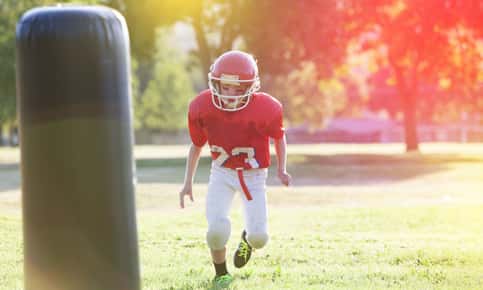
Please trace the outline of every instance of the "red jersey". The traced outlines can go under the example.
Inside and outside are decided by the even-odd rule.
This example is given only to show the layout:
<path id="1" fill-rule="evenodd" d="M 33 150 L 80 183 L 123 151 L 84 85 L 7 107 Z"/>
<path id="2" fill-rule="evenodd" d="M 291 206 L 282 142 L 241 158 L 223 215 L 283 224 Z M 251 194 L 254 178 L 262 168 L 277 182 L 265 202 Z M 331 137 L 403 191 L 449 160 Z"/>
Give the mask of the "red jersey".
<path id="1" fill-rule="evenodd" d="M 247 106 L 242 110 L 230 112 L 217 109 L 212 102 L 212 96 L 210 90 L 205 90 L 192 100 L 189 106 L 188 120 L 190 136 L 194 145 L 201 147 L 208 141 L 211 149 L 212 159 L 220 165 L 232 169 L 241 168 L 245 169 L 258 168 L 265 168 L 270 165 L 269 138 L 279 139 L 284 136 L 282 104 L 269 94 L 257 92 L 253 94 Z"/>

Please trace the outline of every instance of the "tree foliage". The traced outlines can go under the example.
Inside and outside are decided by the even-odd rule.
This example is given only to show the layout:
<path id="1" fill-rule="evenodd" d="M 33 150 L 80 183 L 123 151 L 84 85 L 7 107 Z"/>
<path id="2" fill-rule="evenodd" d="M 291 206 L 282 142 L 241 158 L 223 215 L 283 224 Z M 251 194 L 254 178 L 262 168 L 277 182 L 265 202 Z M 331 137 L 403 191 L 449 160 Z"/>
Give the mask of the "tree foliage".
<path id="1" fill-rule="evenodd" d="M 162 29 L 159 34 L 157 44 L 157 49 L 154 60 L 154 68 L 153 77 L 149 82 L 143 95 L 139 95 L 135 97 L 135 128 L 153 131 L 175 131 L 179 129 L 186 128 L 186 117 L 189 100 L 195 95 L 190 78 L 183 64 L 185 61 L 182 55 L 179 54 L 175 47 L 168 45 L 167 40 L 168 35 L 166 29 Z"/>
<path id="2" fill-rule="evenodd" d="M 87 2 L 104 4 L 117 9 L 125 16 L 129 26 L 134 68 L 133 80 L 137 127 L 170 130 L 185 122 L 177 118 L 176 111 L 183 119 L 187 97 L 194 95 L 184 60 L 157 37 L 158 29 L 182 21 L 192 26 L 197 46 L 190 57 L 194 57 L 206 85 L 206 75 L 213 60 L 224 51 L 236 48 L 245 50 L 255 55 L 259 62 L 263 89 L 280 98 L 286 107 L 287 117 L 294 122 L 307 121 L 317 125 L 344 105 L 349 92 L 339 68 L 346 61 L 347 47 L 356 43 L 360 51 L 371 50 L 376 51 L 379 70 L 387 73 L 384 80 L 386 85 L 379 95 L 375 94 L 372 103 L 388 108 L 394 116 L 402 112 L 405 117 L 407 150 L 418 149 L 416 122 L 424 116 L 428 118 L 440 118 L 448 104 L 465 111 L 483 111 L 482 88 L 483 74 L 481 69 L 483 22 L 482 7 L 479 0 L 297 0 L 164 0 L 93 0 Z M 48 4 L 52 0 L 3 0 L 0 4 L 0 123 L 15 119 L 15 73 L 14 54 L 15 25 L 21 13 L 34 6 Z M 388 100 L 388 96 L 398 96 L 399 100 Z"/>
<path id="3" fill-rule="evenodd" d="M 439 103 L 447 102 L 443 96 L 459 96 L 455 101 L 462 103 L 473 103 L 475 84 L 478 84 L 478 73 L 481 69 L 481 42 L 483 30 L 483 14 L 481 1 L 475 0 L 462 1 L 456 0 L 356 0 L 341 1 L 347 16 L 345 28 L 362 43 L 361 49 L 376 49 L 386 58 L 379 64 L 390 68 L 396 89 L 400 97 L 404 116 L 407 151 L 418 150 L 417 121 L 418 103 L 431 102 Z M 458 92 L 457 94 L 440 94 L 441 98 L 434 98 L 432 94 L 421 94 L 421 88 L 425 86 L 438 86 L 446 82 L 444 90 Z M 424 99 L 425 96 L 432 99 Z"/>
<path id="4" fill-rule="evenodd" d="M 271 0 L 248 0 L 245 5 L 242 15 L 247 15 L 240 23 L 241 31 L 247 47 L 251 51 L 258 57 L 265 72 L 271 74 L 286 74 L 311 62 L 315 64 L 318 78 L 331 76 L 334 68 L 344 60 L 345 54 L 345 45 L 348 37 L 342 27 L 342 12 L 338 7 L 337 0 L 319 1 L 303 0 L 297 1 L 283 0 L 279 1 Z"/>
<path id="5" fill-rule="evenodd" d="M 302 124 L 317 128 L 323 125 L 337 112 L 342 111 L 346 103 L 347 96 L 346 89 L 341 79 L 334 77 L 321 80 L 318 78 L 317 67 L 313 62 L 304 62 L 300 69 L 295 69 L 286 75 L 276 77 L 274 82 L 272 92 L 284 103 L 284 114 L 286 119 L 293 125 Z"/>
<path id="6" fill-rule="evenodd" d="M 149 58 L 152 53 L 152 36 L 156 27 L 179 21 L 183 21 L 192 25 L 198 48 L 193 52 L 197 57 L 206 84 L 206 74 L 215 58 L 225 51 L 236 48 L 243 49 L 255 55 L 259 62 L 263 79 L 263 88 L 271 92 L 280 91 L 281 81 L 274 81 L 295 71 L 306 73 L 312 71 L 316 88 L 320 79 L 331 77 L 334 68 L 344 60 L 345 52 L 344 46 L 348 39 L 342 27 L 343 15 L 337 5 L 338 1 L 334 0 L 324 1 L 312 1 L 306 0 L 294 1 L 284 0 L 280 1 L 270 0 L 245 0 L 153 1 L 124 1 L 124 11 L 130 25 L 134 54 Z M 138 75 L 140 79 L 140 90 L 141 96 L 151 76 L 152 67 L 142 65 L 142 58 L 139 58 L 141 65 Z M 319 92 L 315 95 L 300 94 L 303 102 L 312 104 L 318 101 L 314 106 L 323 107 L 325 95 Z M 298 78 L 291 78 L 291 87 L 307 85 L 298 82 Z M 315 64 L 315 70 L 308 70 L 303 67 L 311 63 Z M 317 116 L 313 118 L 295 118 L 316 121 L 321 118 Z M 311 111 L 307 115 L 314 115 Z"/>

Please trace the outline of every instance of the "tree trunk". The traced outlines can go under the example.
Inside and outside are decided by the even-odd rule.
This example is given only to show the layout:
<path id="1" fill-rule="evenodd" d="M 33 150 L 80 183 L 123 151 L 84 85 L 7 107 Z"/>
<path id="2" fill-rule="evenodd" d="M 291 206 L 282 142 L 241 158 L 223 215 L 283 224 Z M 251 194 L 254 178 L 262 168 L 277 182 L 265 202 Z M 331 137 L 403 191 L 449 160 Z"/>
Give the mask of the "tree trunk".
<path id="1" fill-rule="evenodd" d="M 417 128 L 416 113 L 417 109 L 416 102 L 416 97 L 418 90 L 418 85 L 416 81 L 410 82 L 405 79 L 403 73 L 403 69 L 396 66 L 392 66 L 395 70 L 397 84 L 403 107 L 404 121 L 406 152 L 419 151 L 418 137 L 417 132 Z"/>
<path id="2" fill-rule="evenodd" d="M 240 35 L 239 26 L 237 25 L 237 21 L 241 21 L 238 18 L 239 11 L 242 10 L 240 2 L 237 0 L 231 0 L 230 3 L 231 8 L 229 11 L 230 15 L 227 15 L 225 22 L 221 30 L 220 41 L 220 45 L 217 51 L 217 56 L 223 53 L 232 49 L 234 42 L 238 35 Z"/>
<path id="3" fill-rule="evenodd" d="M 136 72 L 135 72 L 138 78 L 139 83 L 138 84 L 138 90 L 137 94 L 141 97 L 144 93 L 149 83 L 153 77 L 154 64 L 155 62 L 151 59 L 138 59 L 138 66 Z"/>
<path id="4" fill-rule="evenodd" d="M 0 146 L 3 146 L 4 144 L 3 128 L 3 124 L 1 122 L 0 125 Z"/>
<path id="5" fill-rule="evenodd" d="M 202 74 L 203 74 L 206 86 L 207 86 L 208 82 L 208 74 L 211 64 L 211 59 L 210 52 L 208 44 L 203 27 L 201 10 L 198 15 L 194 16 L 192 24 L 194 29 L 198 46 L 198 50 L 197 53 L 201 64 L 202 70 Z"/>
<path id="6" fill-rule="evenodd" d="M 19 144 L 18 141 L 18 130 L 15 126 L 11 125 L 9 131 L 9 145 L 13 147 L 17 146 Z"/>
<path id="7" fill-rule="evenodd" d="M 419 150 L 418 141 L 417 129 L 416 114 L 416 105 L 414 93 L 408 92 L 401 96 L 403 101 L 403 105 L 405 134 L 406 152 L 417 151 Z"/>

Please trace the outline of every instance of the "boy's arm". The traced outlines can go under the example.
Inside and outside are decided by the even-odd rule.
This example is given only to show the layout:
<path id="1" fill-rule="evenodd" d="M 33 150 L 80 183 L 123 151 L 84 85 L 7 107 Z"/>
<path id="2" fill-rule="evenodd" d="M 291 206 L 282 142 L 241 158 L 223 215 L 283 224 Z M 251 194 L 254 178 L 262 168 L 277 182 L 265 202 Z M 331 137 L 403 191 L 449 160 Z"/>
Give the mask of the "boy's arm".
<path id="1" fill-rule="evenodd" d="M 276 153 L 278 169 L 277 171 L 277 175 L 281 182 L 283 184 L 287 186 L 290 185 L 291 181 L 291 176 L 287 173 L 286 166 L 287 155 L 286 148 L 287 146 L 285 134 L 284 134 L 282 138 L 278 139 L 274 139 L 274 144 Z"/>
<path id="2" fill-rule="evenodd" d="M 189 196 L 191 201 L 194 201 L 192 191 L 192 186 L 194 178 L 200 157 L 202 147 L 197 146 L 192 143 L 190 147 L 186 163 L 185 176 L 184 181 L 184 185 L 182 189 L 179 194 L 180 202 L 180 207 L 184 209 L 184 196 L 187 195 Z"/>

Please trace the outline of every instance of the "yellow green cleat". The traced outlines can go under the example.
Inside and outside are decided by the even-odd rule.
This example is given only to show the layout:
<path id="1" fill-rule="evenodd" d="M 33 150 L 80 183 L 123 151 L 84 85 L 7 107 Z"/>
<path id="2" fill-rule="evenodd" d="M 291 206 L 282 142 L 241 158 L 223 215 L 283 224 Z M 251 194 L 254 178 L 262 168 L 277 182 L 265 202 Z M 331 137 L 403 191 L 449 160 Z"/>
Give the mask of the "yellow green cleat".
<path id="1" fill-rule="evenodd" d="M 229 274 L 228 273 L 224 275 L 217 276 L 213 279 L 213 283 L 214 289 L 219 289 L 228 288 L 229 284 L 230 285 L 234 278 Z"/>
<path id="2" fill-rule="evenodd" d="M 246 231 L 243 231 L 242 236 L 241 242 L 240 242 L 238 247 L 234 255 L 234 263 L 235 267 L 240 268 L 247 264 L 251 256 L 252 251 L 252 247 L 250 246 L 246 240 Z"/>

